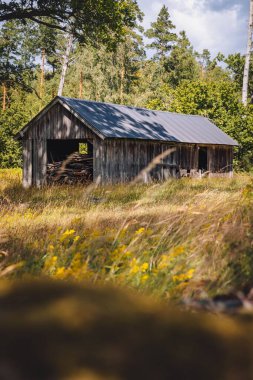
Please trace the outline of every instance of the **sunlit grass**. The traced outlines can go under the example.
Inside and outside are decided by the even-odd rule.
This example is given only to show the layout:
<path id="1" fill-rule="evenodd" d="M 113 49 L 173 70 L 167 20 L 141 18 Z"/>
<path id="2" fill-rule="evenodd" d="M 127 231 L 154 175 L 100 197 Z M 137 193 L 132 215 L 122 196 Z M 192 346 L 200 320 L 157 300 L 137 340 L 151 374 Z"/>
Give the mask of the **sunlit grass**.
<path id="1" fill-rule="evenodd" d="M 14 273 L 15 276 L 44 275 L 63 279 L 90 280 L 94 282 L 112 282 L 119 285 L 128 286 L 164 297 L 199 296 L 230 290 L 249 281 L 253 275 L 252 244 L 252 225 L 253 221 L 251 177 L 247 175 L 237 175 L 231 179 L 194 179 L 170 180 L 164 183 L 110 186 L 87 188 L 81 186 L 71 187 L 56 186 L 49 188 L 24 190 L 21 185 L 21 172 L 17 170 L 0 170 L 0 242 L 2 249 L 8 256 L 5 265 L 24 261 L 23 267 Z"/>

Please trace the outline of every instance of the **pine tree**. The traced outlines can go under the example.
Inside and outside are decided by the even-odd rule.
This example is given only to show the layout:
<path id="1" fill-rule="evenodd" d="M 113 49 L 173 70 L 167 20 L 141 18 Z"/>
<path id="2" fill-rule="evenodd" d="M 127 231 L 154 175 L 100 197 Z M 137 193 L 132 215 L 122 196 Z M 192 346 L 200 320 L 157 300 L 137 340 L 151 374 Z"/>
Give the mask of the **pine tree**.
<path id="1" fill-rule="evenodd" d="M 139 80 L 139 73 L 142 62 L 145 56 L 142 37 L 137 33 L 135 31 L 129 30 L 122 43 L 118 47 L 114 57 L 116 64 L 118 68 L 119 88 L 119 97 L 118 102 L 123 103 L 124 101 L 131 92 L 134 92 L 134 89 L 137 84 Z"/>
<path id="2" fill-rule="evenodd" d="M 36 32 L 33 23 L 31 23 L 24 25 L 16 21 L 11 21 L 3 24 L 0 30 L 0 84 L 5 85 L 6 89 L 15 86 L 19 86 L 28 91 L 32 90 L 31 82 L 34 76 L 34 69 L 36 65 L 34 62 L 35 49 L 33 37 Z"/>
<path id="3" fill-rule="evenodd" d="M 239 53 L 233 53 L 235 54 L 231 54 L 223 61 L 226 63 L 230 73 L 231 77 L 236 84 L 238 88 L 238 91 L 241 91 L 243 84 L 244 69 L 245 61 L 245 57 Z M 248 92 L 253 95 L 253 58 L 251 54 L 251 57 L 249 71 Z"/>
<path id="4" fill-rule="evenodd" d="M 178 86 L 182 80 L 194 80 L 198 78 L 199 72 L 198 66 L 194 52 L 189 40 L 186 35 L 187 34 L 183 31 L 179 33 L 179 36 L 176 44 L 173 48 L 170 55 L 166 60 L 165 67 L 168 73 L 169 77 L 169 83 L 174 87 Z"/>
<path id="5" fill-rule="evenodd" d="M 170 15 L 166 6 L 163 6 L 159 12 L 157 20 L 151 24 L 151 28 L 147 30 L 145 34 L 148 38 L 154 40 L 146 47 L 157 50 L 154 59 L 159 59 L 164 60 L 165 58 L 172 49 L 174 45 L 177 40 L 177 35 L 172 32 L 175 28 L 170 18 Z"/>

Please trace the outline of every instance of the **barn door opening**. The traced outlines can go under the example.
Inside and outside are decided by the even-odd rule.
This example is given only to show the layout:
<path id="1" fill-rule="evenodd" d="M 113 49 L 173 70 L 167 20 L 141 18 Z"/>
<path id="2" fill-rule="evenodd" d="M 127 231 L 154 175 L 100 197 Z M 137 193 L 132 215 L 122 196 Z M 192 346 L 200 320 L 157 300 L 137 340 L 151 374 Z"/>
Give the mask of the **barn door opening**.
<path id="1" fill-rule="evenodd" d="M 93 144 L 85 140 L 47 140 L 47 183 L 51 184 L 55 183 L 60 184 L 69 184 L 88 183 L 93 180 Z"/>
<path id="2" fill-rule="evenodd" d="M 208 171 L 208 167 L 207 152 L 207 148 L 205 147 L 199 147 L 198 156 L 198 163 L 199 161 L 198 169 L 204 172 Z"/>

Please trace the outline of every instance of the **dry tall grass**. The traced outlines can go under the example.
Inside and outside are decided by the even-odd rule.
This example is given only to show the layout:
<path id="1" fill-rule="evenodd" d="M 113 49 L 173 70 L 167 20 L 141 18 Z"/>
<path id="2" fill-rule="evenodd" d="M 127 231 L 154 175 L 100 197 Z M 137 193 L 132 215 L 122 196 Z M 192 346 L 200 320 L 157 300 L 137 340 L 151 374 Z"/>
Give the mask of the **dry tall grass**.
<path id="1" fill-rule="evenodd" d="M 246 285 L 253 278 L 252 251 L 253 223 L 252 200 L 252 178 L 247 175 L 237 175 L 232 179 L 194 179 L 171 180 L 161 184 L 140 185 L 142 184 L 109 186 L 86 189 L 80 186 L 72 187 L 57 187 L 23 190 L 20 183 L 20 171 L 2 171 L 0 173 L 0 224 L 2 240 L 1 249 L 9 256 L 5 266 L 23 262 L 23 268 L 12 273 L 16 276 L 45 275 L 63 279 L 72 278 L 79 280 L 88 279 L 94 282 L 112 282 L 122 285 L 126 285 L 164 297 L 201 296 L 227 291 Z"/>

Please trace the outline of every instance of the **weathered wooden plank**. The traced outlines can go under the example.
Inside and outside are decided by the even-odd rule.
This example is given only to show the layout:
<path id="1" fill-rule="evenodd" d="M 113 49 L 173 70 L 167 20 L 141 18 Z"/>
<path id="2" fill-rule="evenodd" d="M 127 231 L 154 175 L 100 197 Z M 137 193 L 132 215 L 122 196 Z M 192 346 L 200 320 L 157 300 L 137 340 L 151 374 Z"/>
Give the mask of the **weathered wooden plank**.
<path id="1" fill-rule="evenodd" d="M 23 140 L 23 176 L 22 180 L 23 186 L 26 188 L 30 188 L 28 187 L 32 186 L 32 141 L 31 139 L 29 140 Z"/>

